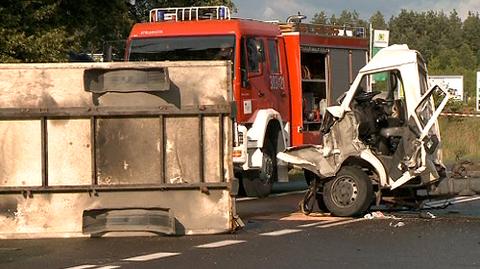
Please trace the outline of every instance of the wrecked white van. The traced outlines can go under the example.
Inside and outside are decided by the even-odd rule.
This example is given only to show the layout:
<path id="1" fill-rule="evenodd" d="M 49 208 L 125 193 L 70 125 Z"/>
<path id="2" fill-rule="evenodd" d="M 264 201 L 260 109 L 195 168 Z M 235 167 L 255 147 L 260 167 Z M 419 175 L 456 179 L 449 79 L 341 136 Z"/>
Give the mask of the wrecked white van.
<path id="1" fill-rule="evenodd" d="M 380 51 L 359 73 L 349 89 L 338 102 L 338 105 L 327 107 L 322 125 L 323 141 L 317 145 L 309 145 L 291 148 L 277 155 L 279 159 L 304 169 L 307 180 L 311 187 L 303 203 L 303 210 L 309 212 L 312 207 L 307 205 L 308 198 L 316 197 L 320 208 L 338 216 L 351 216 L 361 214 L 368 210 L 375 197 L 378 204 L 382 200 L 392 199 L 396 202 L 415 203 L 427 195 L 445 195 L 468 194 L 478 192 L 479 187 L 464 180 L 447 179 L 445 167 L 442 162 L 440 147 L 440 136 L 437 119 L 447 102 L 450 94 L 439 87 L 428 88 L 426 63 L 420 54 L 404 45 L 394 45 Z M 366 90 L 371 77 L 378 77 L 370 90 Z"/>

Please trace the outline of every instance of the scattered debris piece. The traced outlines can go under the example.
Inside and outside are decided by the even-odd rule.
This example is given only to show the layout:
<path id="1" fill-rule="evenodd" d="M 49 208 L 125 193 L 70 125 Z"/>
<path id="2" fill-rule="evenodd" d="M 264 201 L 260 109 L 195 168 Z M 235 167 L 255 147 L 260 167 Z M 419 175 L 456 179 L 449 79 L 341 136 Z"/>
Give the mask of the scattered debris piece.
<path id="1" fill-rule="evenodd" d="M 457 154 L 456 159 L 457 159 L 457 163 L 453 165 L 452 170 L 451 169 L 452 173 L 451 176 L 454 178 L 467 178 L 469 169 L 473 164 L 474 163 L 468 160 L 460 160 L 460 158 Z"/>
<path id="2" fill-rule="evenodd" d="M 386 215 L 384 214 L 380 211 L 374 211 L 376 212 L 372 212 L 365 215 L 364 216 L 365 219 L 393 219 L 397 220 L 402 219 L 392 215 Z"/>
<path id="3" fill-rule="evenodd" d="M 390 222 L 389 226 L 396 228 L 397 228 L 405 226 L 405 223 L 400 221 L 401 222 L 398 222 L 394 224 L 394 222 Z"/>
<path id="4" fill-rule="evenodd" d="M 435 219 L 436 217 L 435 215 L 430 212 L 426 211 L 422 211 L 421 213 L 420 211 L 419 217 L 425 219 Z"/>
<path id="5" fill-rule="evenodd" d="M 385 217 L 385 216 L 382 212 L 378 211 L 373 212 L 369 213 L 364 216 L 365 219 L 384 219 Z"/>

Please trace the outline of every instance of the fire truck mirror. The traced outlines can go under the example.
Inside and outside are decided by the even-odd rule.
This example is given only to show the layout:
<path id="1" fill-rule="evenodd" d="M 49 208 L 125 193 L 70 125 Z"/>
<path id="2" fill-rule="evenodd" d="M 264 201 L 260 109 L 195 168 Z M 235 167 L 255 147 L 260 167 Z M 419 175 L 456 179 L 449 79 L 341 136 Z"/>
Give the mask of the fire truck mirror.
<path id="1" fill-rule="evenodd" d="M 246 69 L 244 68 L 242 68 L 241 71 L 241 83 L 242 88 L 248 88 L 249 86 L 248 74 Z"/>
<path id="2" fill-rule="evenodd" d="M 84 70 L 84 87 L 86 91 L 100 94 L 108 92 L 151 92 L 166 91 L 170 89 L 170 80 L 167 68 L 158 68 L 140 69 L 129 68 L 115 69 L 111 69 L 95 68 Z"/>
<path id="3" fill-rule="evenodd" d="M 260 62 L 264 62 L 265 60 L 265 56 L 263 42 L 264 41 L 258 40 L 256 44 L 257 53 L 258 57 L 258 61 Z"/>

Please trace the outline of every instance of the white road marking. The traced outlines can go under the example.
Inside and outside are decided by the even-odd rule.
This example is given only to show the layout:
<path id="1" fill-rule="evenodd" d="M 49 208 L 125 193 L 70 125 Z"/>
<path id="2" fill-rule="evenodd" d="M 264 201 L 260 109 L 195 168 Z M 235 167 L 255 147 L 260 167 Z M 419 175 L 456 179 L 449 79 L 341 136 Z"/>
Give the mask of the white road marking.
<path id="1" fill-rule="evenodd" d="M 160 253 L 156 253 L 139 256 L 123 259 L 123 261 L 146 261 L 163 258 L 180 255 L 181 253 L 162 252 L 158 252 Z"/>
<path id="2" fill-rule="evenodd" d="M 87 269 L 96 267 L 99 265 L 80 265 L 78 266 L 70 267 L 64 269 Z"/>
<path id="3" fill-rule="evenodd" d="M 326 220 L 314 223 L 306 224 L 297 226 L 297 227 L 302 228 L 311 227 L 321 225 L 329 224 L 333 223 L 342 222 L 346 220 L 344 219 L 336 219 L 332 220 Z M 348 220 L 350 220 L 349 218 Z"/>
<path id="4" fill-rule="evenodd" d="M 425 206 L 428 207 L 433 207 L 442 206 L 446 205 L 453 204 L 458 201 L 464 199 L 468 198 L 469 197 L 459 196 L 461 197 L 456 197 L 448 199 L 444 199 L 430 202 L 425 203 Z"/>
<path id="5" fill-rule="evenodd" d="M 321 224 L 325 222 L 322 221 L 320 222 L 311 223 L 307 224 L 299 225 L 296 227 L 300 228 L 304 228 L 316 226 Z"/>
<path id="6" fill-rule="evenodd" d="M 478 200 L 480 199 L 480 196 L 476 195 L 478 196 L 464 196 L 441 200 L 429 202 L 425 203 L 424 208 L 433 207 L 435 207 L 447 205 L 451 205 L 468 202 Z"/>
<path id="7" fill-rule="evenodd" d="M 280 230 L 271 232 L 263 233 L 259 234 L 262 236 L 279 236 L 294 233 L 302 231 L 303 230 L 295 229 L 283 229 L 285 230 Z"/>
<path id="8" fill-rule="evenodd" d="M 358 219 L 352 219 L 343 221 L 339 221 L 328 224 L 323 224 L 316 227 L 320 228 L 327 228 L 336 226 L 343 225 L 356 222 L 363 221 L 366 219 L 360 218 Z"/>
<path id="9" fill-rule="evenodd" d="M 301 190 L 297 191 L 286 192 L 275 194 L 269 195 L 269 197 L 281 197 L 290 195 L 295 194 L 302 194 L 306 192 L 306 190 Z"/>
<path id="10" fill-rule="evenodd" d="M 106 266 L 95 268 L 96 269 L 111 269 L 120 268 L 120 266 L 116 265 L 108 265 L 110 266 Z"/>
<path id="11" fill-rule="evenodd" d="M 198 248 L 215 248 L 227 246 L 237 244 L 247 242 L 244 240 L 222 240 L 224 241 L 220 241 L 196 246 Z"/>
<path id="12" fill-rule="evenodd" d="M 242 197 L 240 198 L 235 198 L 236 202 L 241 202 L 255 200 L 260 199 L 256 197 Z"/>
<path id="13" fill-rule="evenodd" d="M 472 201 L 479 200 L 480 198 L 480 196 L 475 196 L 467 198 L 466 198 L 459 201 L 456 202 L 458 203 L 463 203 Z"/>

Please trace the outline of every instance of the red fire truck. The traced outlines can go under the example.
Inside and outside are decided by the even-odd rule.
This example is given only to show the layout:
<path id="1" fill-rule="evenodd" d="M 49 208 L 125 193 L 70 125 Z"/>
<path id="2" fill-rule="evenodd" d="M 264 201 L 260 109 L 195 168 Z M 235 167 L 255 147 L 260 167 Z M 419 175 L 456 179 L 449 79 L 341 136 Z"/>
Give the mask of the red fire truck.
<path id="1" fill-rule="evenodd" d="M 127 57 L 129 61 L 168 61 L 225 60 L 232 62 L 233 100 L 237 107 L 233 159 L 237 177 L 241 180 L 243 189 L 248 196 L 265 196 L 270 193 L 273 181 L 288 182 L 288 170 L 286 165 L 277 161 L 276 154 L 289 146 L 320 143 L 320 124 L 325 107 L 331 104 L 347 90 L 360 69 L 367 62 L 368 42 L 363 28 L 316 25 L 300 23 L 304 16 L 292 16 L 284 23 L 232 18 L 229 8 L 224 6 L 207 7 L 158 8 L 150 11 L 150 22 L 135 24 L 127 41 Z"/>

